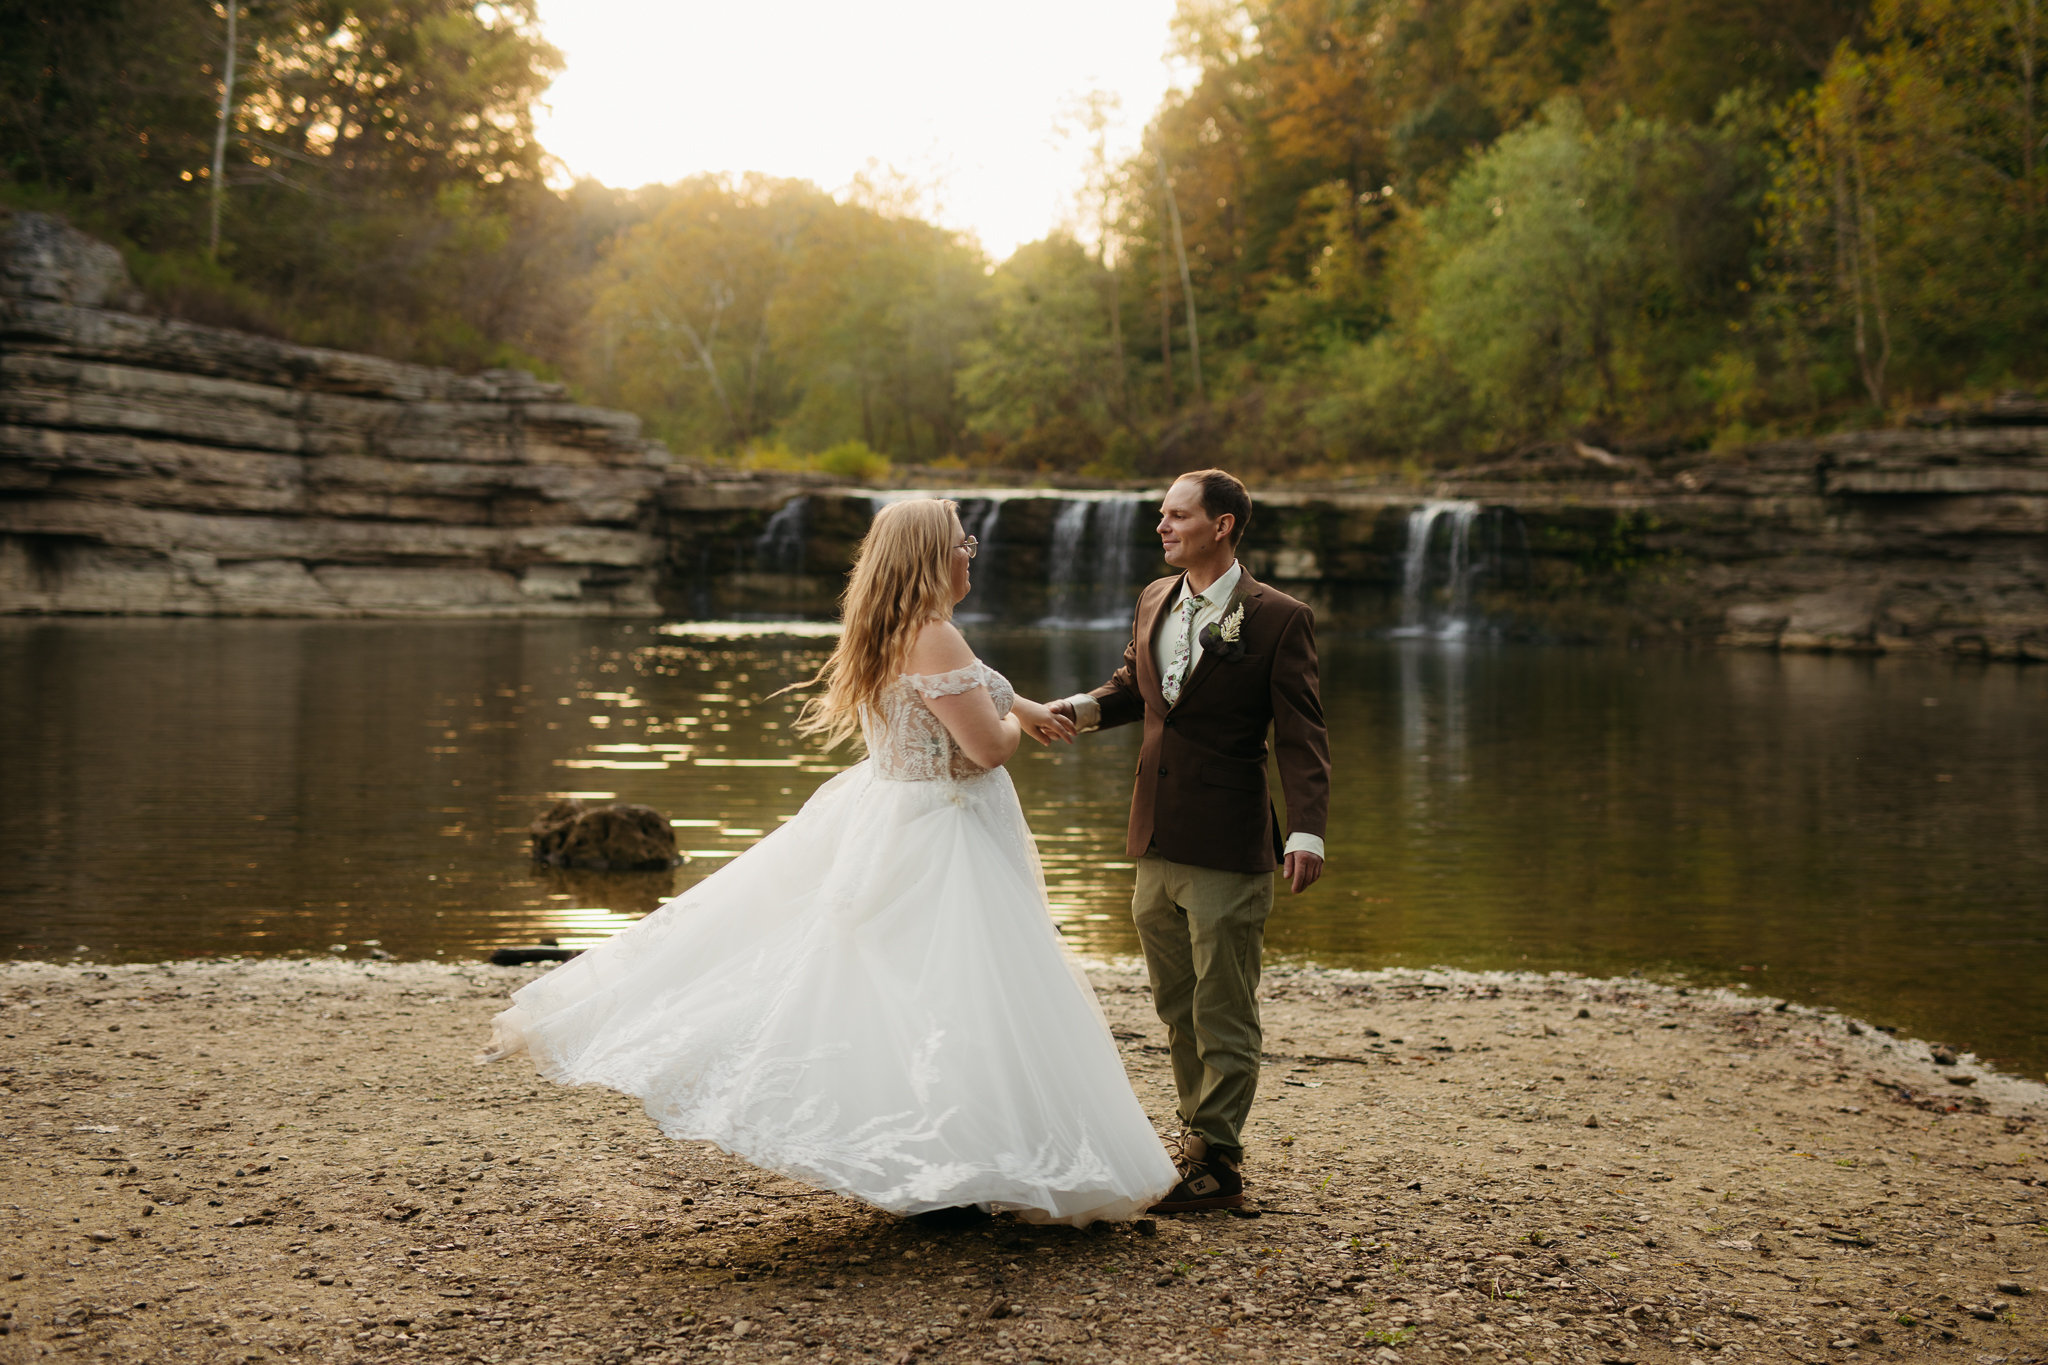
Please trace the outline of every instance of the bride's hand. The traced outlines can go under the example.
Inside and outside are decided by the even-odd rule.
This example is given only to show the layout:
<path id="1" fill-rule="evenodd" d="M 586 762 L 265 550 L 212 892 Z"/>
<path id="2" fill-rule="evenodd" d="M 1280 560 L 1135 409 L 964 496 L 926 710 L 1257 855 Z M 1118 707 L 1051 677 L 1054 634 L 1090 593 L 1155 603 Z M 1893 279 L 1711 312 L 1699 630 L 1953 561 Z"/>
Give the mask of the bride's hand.
<path id="1" fill-rule="evenodd" d="M 1012 712 L 1017 718 L 1024 732 L 1045 745 L 1055 741 L 1071 743 L 1075 737 L 1076 729 L 1072 718 L 1052 712 L 1047 706 L 1018 696 L 1013 703 Z"/>

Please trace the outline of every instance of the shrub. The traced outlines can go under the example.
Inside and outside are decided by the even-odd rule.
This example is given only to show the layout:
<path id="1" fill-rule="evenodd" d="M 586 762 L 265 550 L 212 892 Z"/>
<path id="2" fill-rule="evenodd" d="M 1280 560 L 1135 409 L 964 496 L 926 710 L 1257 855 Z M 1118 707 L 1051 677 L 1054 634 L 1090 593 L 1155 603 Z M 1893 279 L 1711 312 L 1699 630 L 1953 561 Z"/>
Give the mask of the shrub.
<path id="1" fill-rule="evenodd" d="M 855 439 L 835 444 L 811 458 L 812 467 L 834 476 L 865 482 L 885 480 L 892 469 L 891 461 L 884 455 L 871 449 L 862 441 Z"/>

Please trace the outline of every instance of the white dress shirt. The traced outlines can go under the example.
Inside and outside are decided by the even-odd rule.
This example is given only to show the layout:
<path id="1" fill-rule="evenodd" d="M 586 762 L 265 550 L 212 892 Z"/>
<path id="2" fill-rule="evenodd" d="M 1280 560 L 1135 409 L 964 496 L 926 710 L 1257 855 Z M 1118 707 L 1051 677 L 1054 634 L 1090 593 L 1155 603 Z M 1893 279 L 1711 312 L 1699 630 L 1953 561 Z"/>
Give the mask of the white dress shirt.
<path id="1" fill-rule="evenodd" d="M 1200 663 L 1203 651 L 1200 635 L 1210 625 L 1220 622 L 1242 576 L 1242 565 L 1233 560 L 1232 565 L 1198 597 L 1201 602 L 1191 621 L 1181 607 L 1186 600 L 1187 586 L 1185 577 L 1162 613 L 1154 642 L 1154 654 L 1164 674 L 1175 657 L 1187 632 L 1192 632 L 1183 687 Z M 1064 699 L 1072 706 L 1078 730 L 1091 732 L 1100 724 L 1100 703 L 1092 695 L 1081 693 Z M 1305 852 L 1324 859 L 1326 845 L 1321 837 L 1305 832 L 1290 833 L 1284 847 L 1284 853 Z"/>

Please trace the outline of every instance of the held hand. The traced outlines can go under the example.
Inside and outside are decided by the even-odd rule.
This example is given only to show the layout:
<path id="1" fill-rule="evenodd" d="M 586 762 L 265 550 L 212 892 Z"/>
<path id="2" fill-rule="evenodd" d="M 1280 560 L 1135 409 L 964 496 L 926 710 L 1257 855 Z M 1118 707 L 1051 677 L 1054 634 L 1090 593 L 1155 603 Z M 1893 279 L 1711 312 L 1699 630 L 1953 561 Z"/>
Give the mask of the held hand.
<path id="1" fill-rule="evenodd" d="M 1044 745 L 1054 741 L 1071 743 L 1076 733 L 1071 716 L 1060 714 L 1052 708 L 1020 697 L 1013 704 L 1012 714 L 1017 718 L 1024 732 Z"/>
<path id="2" fill-rule="evenodd" d="M 1289 884 L 1293 894 L 1300 894 L 1315 882 L 1322 874 L 1324 859 L 1305 850 L 1286 853 L 1283 863 L 1283 875 Z"/>
<path id="3" fill-rule="evenodd" d="M 1064 718 L 1070 722 L 1078 721 L 1072 703 L 1067 700 L 1062 699 L 1047 704 L 1046 708 L 1051 715 Z"/>

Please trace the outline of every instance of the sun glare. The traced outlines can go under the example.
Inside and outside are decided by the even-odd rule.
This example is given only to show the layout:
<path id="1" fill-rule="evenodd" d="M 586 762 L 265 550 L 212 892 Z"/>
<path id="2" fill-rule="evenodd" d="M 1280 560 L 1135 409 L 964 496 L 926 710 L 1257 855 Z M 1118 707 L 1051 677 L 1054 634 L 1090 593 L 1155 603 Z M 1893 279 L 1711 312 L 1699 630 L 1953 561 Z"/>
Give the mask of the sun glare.
<path id="1" fill-rule="evenodd" d="M 707 172 L 758 172 L 813 181 L 827 190 L 845 191 L 861 176 L 866 187 L 949 227 L 969 231 L 997 260 L 1068 219 L 1086 174 L 1088 137 L 1062 133 L 1079 101 L 1094 90 L 1115 96 L 1121 109 L 1110 131 L 1111 155 L 1133 150 L 1176 73 L 1165 60 L 1173 0 L 1056 1 L 1025 8 L 955 0 L 909 0 L 888 4 L 719 5 L 648 0 L 550 0 L 540 11 L 546 36 L 567 58 L 537 126 L 543 143 L 561 164 L 558 180 L 587 176 L 621 189 Z"/>

